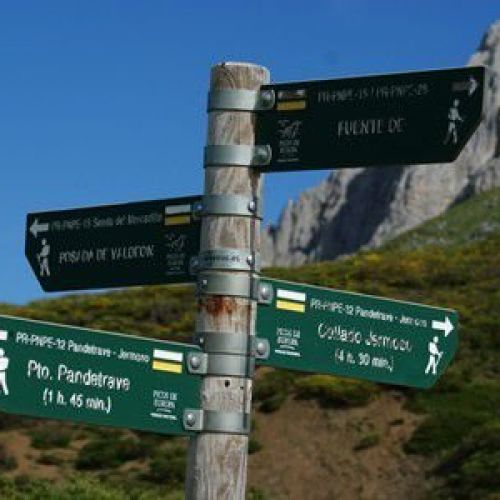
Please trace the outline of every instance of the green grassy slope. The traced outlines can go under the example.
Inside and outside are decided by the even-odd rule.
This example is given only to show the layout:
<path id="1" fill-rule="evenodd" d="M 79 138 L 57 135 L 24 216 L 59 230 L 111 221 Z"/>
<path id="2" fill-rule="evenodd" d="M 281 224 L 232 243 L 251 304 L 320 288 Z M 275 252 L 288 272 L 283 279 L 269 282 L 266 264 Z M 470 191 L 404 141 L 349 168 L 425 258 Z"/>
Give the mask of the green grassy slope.
<path id="1" fill-rule="evenodd" d="M 434 219 L 415 229 L 404 234 L 388 243 L 384 248 L 388 250 L 410 250 L 429 245 L 447 247 L 466 244 L 484 239 L 491 235 L 500 233 L 500 189 L 495 189 L 470 199 L 453 207 L 443 215 Z"/>
<path id="2" fill-rule="evenodd" d="M 405 446 L 407 453 L 434 457 L 439 465 L 432 473 L 442 478 L 443 488 L 435 493 L 437 498 L 494 498 L 500 489 L 500 189 L 474 198 L 418 229 L 401 237 L 379 250 L 360 253 L 350 258 L 289 269 L 269 269 L 266 274 L 278 278 L 458 309 L 460 319 L 460 346 L 456 360 L 436 387 L 427 391 L 406 390 L 407 405 L 412 411 L 425 414 L 426 418 Z M 0 313 L 187 342 L 194 328 L 195 301 L 192 287 L 150 287 L 97 295 L 76 295 L 58 299 L 32 302 L 21 308 L 0 304 Z M 273 370 L 256 382 L 256 409 L 273 412 L 288 396 L 313 397 L 330 407 L 361 404 L 378 395 L 380 388 L 373 385 L 354 386 L 330 377 L 308 377 Z M 74 462 L 85 470 L 102 470 L 109 466 L 107 474 L 100 473 L 101 478 L 115 478 L 111 464 L 132 456 L 147 457 L 146 470 L 137 472 L 138 481 L 147 481 L 154 497 L 154 478 L 170 474 L 172 482 L 171 492 L 179 489 L 183 467 L 183 445 L 174 440 L 165 440 L 161 448 L 152 453 L 145 444 L 138 445 L 135 438 L 115 450 L 113 456 L 101 458 L 96 451 L 109 441 L 96 430 L 84 430 L 88 439 Z M 100 497 L 95 494 L 96 483 L 83 478 L 73 486 L 89 490 L 94 498 L 114 498 L 120 494 L 112 488 Z M 0 497 L 9 498 L 7 492 L 18 491 L 15 482 L 5 479 L 0 484 Z M 3 416 L 0 420 L 0 429 L 33 424 L 22 421 L 13 423 Z M 0 469 L 5 458 L 0 447 Z M 32 488 L 44 488 L 42 483 L 35 483 Z M 25 493 L 18 498 L 36 498 Z M 62 494 L 58 498 L 71 498 Z"/>

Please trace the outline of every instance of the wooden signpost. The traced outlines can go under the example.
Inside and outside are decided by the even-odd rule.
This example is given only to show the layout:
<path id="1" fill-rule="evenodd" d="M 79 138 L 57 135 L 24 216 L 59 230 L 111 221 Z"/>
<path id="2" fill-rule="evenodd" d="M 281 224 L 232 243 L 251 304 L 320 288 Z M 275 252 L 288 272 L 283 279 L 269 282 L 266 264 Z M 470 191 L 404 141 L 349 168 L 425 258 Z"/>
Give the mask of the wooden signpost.
<path id="1" fill-rule="evenodd" d="M 423 388 L 432 386 L 450 363 L 458 345 L 458 318 L 455 311 L 270 279 L 260 278 L 260 224 L 262 216 L 262 173 L 320 168 L 451 161 L 460 153 L 482 118 L 486 69 L 472 68 L 312 82 L 269 84 L 269 71 L 261 66 L 241 63 L 222 63 L 212 69 L 208 106 L 209 116 L 206 151 L 204 196 L 32 214 L 27 217 L 26 256 L 44 291 L 74 290 L 159 283 L 197 282 L 198 308 L 193 345 L 156 341 L 0 317 L 0 409 L 16 413 L 89 422 L 191 436 L 185 493 L 188 499 L 243 499 L 245 494 L 253 376 L 256 364 L 302 371 L 326 373 Z M 95 381 L 96 388 L 72 388 L 73 377 Z M 100 386 L 102 378 L 122 381 L 120 391 Z M 20 400 L 20 383 L 29 388 Z M 88 346 L 69 350 L 69 343 Z M 109 353 L 104 357 L 93 355 L 94 351 Z"/>

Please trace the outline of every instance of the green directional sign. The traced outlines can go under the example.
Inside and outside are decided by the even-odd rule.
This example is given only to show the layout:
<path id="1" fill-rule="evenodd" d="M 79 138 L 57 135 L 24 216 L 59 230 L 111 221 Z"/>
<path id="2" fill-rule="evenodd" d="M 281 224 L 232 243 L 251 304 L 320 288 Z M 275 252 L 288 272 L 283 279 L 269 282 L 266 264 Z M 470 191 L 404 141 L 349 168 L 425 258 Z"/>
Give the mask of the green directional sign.
<path id="1" fill-rule="evenodd" d="M 268 298 L 268 303 L 258 305 L 256 333 L 258 337 L 268 339 L 270 346 L 270 357 L 258 363 L 298 371 L 323 373 L 356 378 L 391 384 L 425 388 L 432 386 L 441 375 L 454 357 L 458 341 L 458 320 L 456 311 L 412 303 L 264 278 L 261 282 L 261 294 Z"/>
<path id="2" fill-rule="evenodd" d="M 262 167 L 262 171 L 280 171 L 367 166 L 450 162 L 456 158 L 480 123 L 482 117 L 485 88 L 485 67 L 468 67 L 464 68 L 341 79 L 265 85 L 261 90 L 274 91 L 275 103 L 271 110 L 258 111 L 256 127 L 256 144 L 270 146 L 272 153 L 270 164 Z"/>
<path id="3" fill-rule="evenodd" d="M 0 411 L 28 416 L 67 420 L 99 425 L 107 425 L 175 435 L 191 434 L 183 428 L 183 409 L 196 409 L 201 407 L 200 393 L 201 379 L 187 372 L 186 359 L 188 352 L 200 350 L 195 346 L 33 321 L 10 317 L 0 316 Z"/>
<path id="4" fill-rule="evenodd" d="M 200 196 L 179 198 L 29 214 L 27 219 L 25 252 L 28 260 L 44 291 L 59 291 L 119 287 L 139 285 L 194 282 L 195 278 L 190 267 L 191 258 L 199 254 L 201 225 L 195 208 L 201 200 Z"/>

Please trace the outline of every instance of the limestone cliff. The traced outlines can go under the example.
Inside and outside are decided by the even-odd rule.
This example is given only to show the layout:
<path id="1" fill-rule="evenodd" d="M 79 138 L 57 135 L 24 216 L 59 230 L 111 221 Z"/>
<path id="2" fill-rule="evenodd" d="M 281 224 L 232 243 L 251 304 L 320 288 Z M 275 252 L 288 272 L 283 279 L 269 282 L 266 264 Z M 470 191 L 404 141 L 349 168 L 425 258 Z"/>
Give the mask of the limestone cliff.
<path id="1" fill-rule="evenodd" d="M 441 165 L 420 165 L 400 167 L 344 169 L 332 172 L 321 184 L 304 192 L 296 202 L 289 202 L 283 211 L 277 225 L 267 228 L 263 233 L 263 258 L 266 265 L 290 266 L 314 261 L 332 259 L 340 255 L 352 253 L 362 247 L 375 247 L 396 236 L 444 212 L 452 205 L 477 193 L 500 185 L 500 20 L 488 29 L 478 50 L 469 61 L 469 65 L 483 65 L 489 68 L 484 121 L 467 146 L 455 162 Z"/>

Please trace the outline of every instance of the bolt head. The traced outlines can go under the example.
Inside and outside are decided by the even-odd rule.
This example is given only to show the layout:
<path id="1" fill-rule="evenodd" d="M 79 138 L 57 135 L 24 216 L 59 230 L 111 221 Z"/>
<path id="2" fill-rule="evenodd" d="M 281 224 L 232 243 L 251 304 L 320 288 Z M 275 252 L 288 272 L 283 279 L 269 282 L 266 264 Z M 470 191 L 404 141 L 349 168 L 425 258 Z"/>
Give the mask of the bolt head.
<path id="1" fill-rule="evenodd" d="M 268 90 L 261 91 L 260 98 L 262 102 L 264 105 L 268 105 L 272 103 L 273 99 L 273 95 L 272 91 Z"/>
<path id="2" fill-rule="evenodd" d="M 253 255 L 248 255 L 246 259 L 246 260 L 248 264 L 248 265 L 252 265 L 254 261 L 254 259 Z"/>
<path id="3" fill-rule="evenodd" d="M 249 202 L 248 207 L 249 211 L 253 213 L 254 212 L 256 211 L 256 202 L 252 200 L 252 201 Z"/>
<path id="4" fill-rule="evenodd" d="M 258 342 L 256 346 L 256 352 L 260 355 L 264 355 L 266 351 L 266 346 L 264 342 Z"/>
<path id="5" fill-rule="evenodd" d="M 191 427 L 196 423 L 196 419 L 195 415 L 191 412 L 188 412 L 185 417 L 185 424 Z"/>
<path id="6" fill-rule="evenodd" d="M 190 357 L 190 365 L 193 369 L 197 369 L 200 367 L 201 363 L 201 359 L 198 355 L 194 355 Z"/>
<path id="7" fill-rule="evenodd" d="M 205 278 L 203 278 L 200 282 L 200 286 L 204 288 L 206 288 L 208 284 L 208 280 Z"/>
<path id="8" fill-rule="evenodd" d="M 261 299 L 265 300 L 269 300 L 271 297 L 271 289 L 269 285 L 265 284 L 261 284 L 259 290 L 260 295 Z"/>
<path id="9" fill-rule="evenodd" d="M 260 165 L 266 165 L 269 161 L 270 160 L 269 155 L 269 151 L 267 148 L 263 147 L 259 147 L 255 152 L 254 160 L 255 164 Z"/>
<path id="10" fill-rule="evenodd" d="M 197 202 L 194 207 L 194 211 L 197 213 L 201 213 L 203 210 L 203 204 L 201 202 Z"/>

